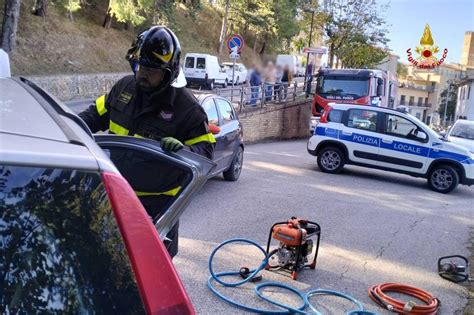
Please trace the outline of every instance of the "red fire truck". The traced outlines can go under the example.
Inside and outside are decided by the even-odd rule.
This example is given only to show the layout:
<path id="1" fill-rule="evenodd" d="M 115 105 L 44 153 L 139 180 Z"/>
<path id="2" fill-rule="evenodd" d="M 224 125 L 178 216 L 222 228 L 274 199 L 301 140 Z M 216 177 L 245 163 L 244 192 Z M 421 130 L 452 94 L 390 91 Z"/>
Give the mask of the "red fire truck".
<path id="1" fill-rule="evenodd" d="M 329 105 L 329 103 L 347 103 L 372 106 L 377 106 L 393 108 L 398 89 L 398 84 L 396 75 L 386 71 L 373 69 L 321 69 L 318 73 L 316 90 L 313 97 L 312 108 L 312 116 L 310 122 L 311 135 L 323 112 Z"/>

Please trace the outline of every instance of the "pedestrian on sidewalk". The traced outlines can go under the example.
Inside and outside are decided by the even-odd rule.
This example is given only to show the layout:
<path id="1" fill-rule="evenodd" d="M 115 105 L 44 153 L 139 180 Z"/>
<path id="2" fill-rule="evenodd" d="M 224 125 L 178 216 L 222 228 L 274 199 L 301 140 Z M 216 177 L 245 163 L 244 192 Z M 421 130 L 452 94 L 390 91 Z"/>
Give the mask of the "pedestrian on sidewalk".
<path id="1" fill-rule="evenodd" d="M 283 99 L 285 99 L 286 101 L 288 91 L 288 87 L 292 80 L 292 74 L 290 70 L 288 65 L 287 64 L 284 68 L 283 73 L 282 80 L 281 78 L 283 89 Z"/>
<path id="2" fill-rule="evenodd" d="M 264 82 L 265 98 L 265 102 L 269 102 L 272 100 L 273 88 L 274 85 L 276 81 L 276 69 L 272 61 L 268 61 L 266 67 L 264 71 Z"/>
<path id="3" fill-rule="evenodd" d="M 283 68 L 280 66 L 282 65 L 277 65 L 276 70 L 276 79 L 274 87 L 274 101 L 279 100 L 277 101 L 281 102 L 282 96 L 282 86 Z"/>
<path id="4" fill-rule="evenodd" d="M 250 82 L 251 90 L 251 98 L 250 105 L 255 108 L 259 92 L 260 87 L 262 80 L 261 82 L 261 77 L 260 70 L 258 66 L 255 66 L 255 67 L 252 71 L 249 82 Z"/>

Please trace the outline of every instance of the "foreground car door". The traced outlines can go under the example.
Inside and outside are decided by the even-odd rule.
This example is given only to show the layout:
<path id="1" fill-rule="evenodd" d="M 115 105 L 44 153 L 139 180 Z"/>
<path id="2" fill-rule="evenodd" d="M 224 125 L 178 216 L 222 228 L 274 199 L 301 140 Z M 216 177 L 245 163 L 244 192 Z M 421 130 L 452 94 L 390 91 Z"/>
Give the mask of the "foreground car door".
<path id="1" fill-rule="evenodd" d="M 147 196 L 152 197 L 156 194 L 166 193 L 170 197 L 161 210 L 162 216 L 153 218 L 154 224 L 162 240 L 166 235 L 177 222 L 194 195 L 205 183 L 208 175 L 216 165 L 208 159 L 186 150 L 182 150 L 177 153 L 167 153 L 162 150 L 158 141 L 148 139 L 110 135 L 95 135 L 95 141 L 108 155 L 122 175 L 129 183 L 138 195 L 142 194 L 141 202 L 147 210 Z M 163 184 L 164 189 L 160 192 L 145 191 L 144 183 L 156 182 L 158 187 Z M 174 187 L 169 189 L 166 185 Z"/>

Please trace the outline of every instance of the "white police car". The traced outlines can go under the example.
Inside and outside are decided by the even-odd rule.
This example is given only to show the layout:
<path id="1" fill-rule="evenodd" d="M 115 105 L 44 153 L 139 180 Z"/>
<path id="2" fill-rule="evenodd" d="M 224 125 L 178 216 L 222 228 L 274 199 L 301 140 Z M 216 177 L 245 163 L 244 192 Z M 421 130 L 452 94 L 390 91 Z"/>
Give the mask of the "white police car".
<path id="1" fill-rule="evenodd" d="M 459 183 L 467 185 L 474 185 L 474 154 L 465 148 L 441 139 L 439 135 L 412 115 L 395 110 L 386 108 L 347 104 L 332 104 L 330 108 L 324 113 L 312 136 L 309 140 L 307 148 L 309 153 L 316 156 L 319 168 L 324 172 L 331 173 L 339 173 L 345 164 L 352 164 L 403 173 L 418 177 L 424 177 L 428 179 L 428 184 L 433 190 L 443 193 L 447 193 L 453 190 Z"/>

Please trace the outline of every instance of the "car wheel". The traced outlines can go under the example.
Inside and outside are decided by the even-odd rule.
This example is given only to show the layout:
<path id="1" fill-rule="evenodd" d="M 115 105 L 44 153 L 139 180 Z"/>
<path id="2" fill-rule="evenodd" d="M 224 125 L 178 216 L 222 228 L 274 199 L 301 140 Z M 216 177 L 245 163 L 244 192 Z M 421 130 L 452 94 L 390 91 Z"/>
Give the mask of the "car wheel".
<path id="1" fill-rule="evenodd" d="M 243 164 L 243 148 L 239 146 L 239 148 L 236 154 L 235 155 L 233 160 L 228 170 L 224 172 L 223 173 L 224 179 L 228 181 L 237 181 L 240 176 Z"/>
<path id="2" fill-rule="evenodd" d="M 345 162 L 345 157 L 343 152 L 338 148 L 329 146 L 324 148 L 318 153 L 317 162 L 319 167 L 322 172 L 335 174 L 340 172 L 344 166 Z"/>
<path id="3" fill-rule="evenodd" d="M 210 90 L 214 90 L 214 86 L 215 88 L 214 84 L 214 80 L 212 80 L 208 83 L 208 87 Z"/>
<path id="4" fill-rule="evenodd" d="M 436 165 L 431 171 L 428 178 L 428 183 L 431 189 L 437 192 L 444 193 L 448 193 L 455 189 L 459 183 L 459 175 L 456 170 L 452 167 L 447 165 Z"/>
<path id="5" fill-rule="evenodd" d="M 228 84 L 228 83 L 227 79 L 226 79 L 223 85 L 223 88 L 227 88 Z"/>
<path id="6" fill-rule="evenodd" d="M 238 78 L 237 76 L 235 85 L 239 85 L 239 76 Z"/>

